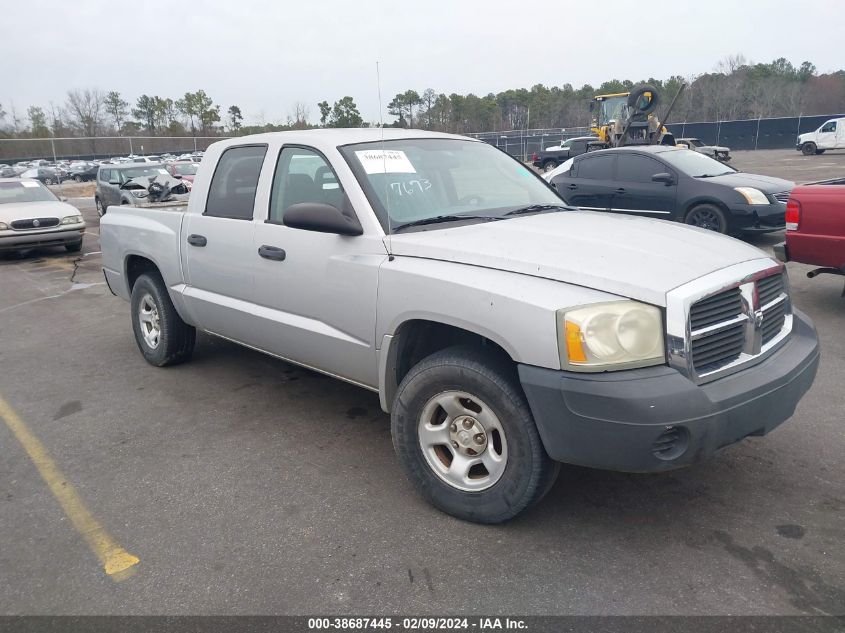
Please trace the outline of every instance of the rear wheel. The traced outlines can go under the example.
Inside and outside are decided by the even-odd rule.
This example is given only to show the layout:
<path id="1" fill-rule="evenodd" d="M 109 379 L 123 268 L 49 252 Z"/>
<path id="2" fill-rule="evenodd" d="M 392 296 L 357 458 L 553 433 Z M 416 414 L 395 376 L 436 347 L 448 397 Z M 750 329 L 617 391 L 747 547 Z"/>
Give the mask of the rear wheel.
<path id="1" fill-rule="evenodd" d="M 99 198 L 95 198 L 95 202 L 96 210 L 99 216 L 101 217 L 106 213 L 106 209 Z"/>
<path id="2" fill-rule="evenodd" d="M 557 162 L 555 161 L 551 160 L 544 163 L 543 164 L 543 171 L 545 172 L 549 172 L 551 171 L 557 167 Z"/>
<path id="3" fill-rule="evenodd" d="M 176 311 L 161 277 L 156 272 L 140 275 L 132 288 L 131 301 L 131 311 L 133 330 L 138 347 L 147 362 L 159 367 L 177 364 L 189 360 L 194 348 L 196 332 L 195 328 L 185 323 Z"/>
<path id="4" fill-rule="evenodd" d="M 728 230 L 728 223 L 723 211 L 716 206 L 711 204 L 702 204 L 694 207 L 689 211 L 685 219 L 686 224 L 691 225 L 721 233 L 726 234 Z"/>
<path id="5" fill-rule="evenodd" d="M 814 155 L 817 148 L 815 144 L 816 143 L 808 142 L 802 145 L 802 152 L 805 156 Z"/>
<path id="6" fill-rule="evenodd" d="M 554 483 L 559 467 L 546 454 L 528 405 L 512 368 L 507 361 L 493 354 L 467 347 L 453 347 L 434 354 L 413 367 L 402 381 L 392 408 L 391 423 L 394 446 L 406 474 L 424 498 L 440 510 L 462 519 L 483 523 L 499 523 L 512 518 L 542 498 Z"/>

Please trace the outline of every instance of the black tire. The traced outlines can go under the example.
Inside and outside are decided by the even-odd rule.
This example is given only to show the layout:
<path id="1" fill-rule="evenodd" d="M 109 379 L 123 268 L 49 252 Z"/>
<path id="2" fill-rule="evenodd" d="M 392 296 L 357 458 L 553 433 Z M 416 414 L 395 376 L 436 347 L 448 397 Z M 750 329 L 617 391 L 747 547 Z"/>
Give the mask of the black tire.
<path id="1" fill-rule="evenodd" d="M 544 172 L 548 172 L 554 169 L 558 166 L 557 162 L 553 160 L 548 160 L 543 163 L 543 167 L 542 168 Z"/>
<path id="2" fill-rule="evenodd" d="M 802 151 L 803 155 L 808 156 L 815 154 L 817 148 L 815 143 L 811 142 L 807 142 L 802 145 Z"/>
<path id="3" fill-rule="evenodd" d="M 98 216 L 102 217 L 106 212 L 106 208 L 98 197 L 95 197 L 95 202 L 96 210 L 98 214 Z"/>
<path id="4" fill-rule="evenodd" d="M 691 225 L 696 226 L 724 234 L 728 234 L 728 221 L 723 211 L 715 205 L 711 204 L 699 204 L 690 209 L 685 218 L 685 223 Z"/>
<path id="5" fill-rule="evenodd" d="M 82 183 L 84 179 L 81 176 L 77 175 L 78 176 L 74 176 L 74 181 L 78 183 Z"/>
<path id="6" fill-rule="evenodd" d="M 651 113 L 658 106 L 658 93 L 656 87 L 646 84 L 634 88 L 629 94 L 627 101 L 627 105 L 638 113 L 645 114 Z M 638 103 L 646 92 L 650 92 L 652 96 L 648 105 L 644 107 L 639 107 L 644 104 Z"/>
<path id="7" fill-rule="evenodd" d="M 507 521 L 537 502 L 548 492 L 557 476 L 560 465 L 550 459 L 546 453 L 513 366 L 509 360 L 476 348 L 452 347 L 431 355 L 412 368 L 400 384 L 392 409 L 391 420 L 393 443 L 403 469 L 422 497 L 439 509 L 458 518 L 475 522 L 492 524 Z M 420 443 L 419 428 L 421 416 L 433 399 L 449 391 L 464 392 L 484 403 L 498 419 L 504 435 L 498 442 L 505 443 L 507 457 L 503 472 L 491 486 L 479 491 L 466 491 L 446 482 L 428 462 Z M 449 424 L 449 418 L 444 416 L 444 425 Z M 491 435 L 489 446 L 494 442 Z"/>
<path id="8" fill-rule="evenodd" d="M 65 244 L 65 249 L 69 252 L 77 252 L 81 250 L 83 242 L 84 241 L 80 239 L 78 242 L 70 243 Z"/>
<path id="9" fill-rule="evenodd" d="M 145 273 L 138 277 L 132 289 L 131 298 L 131 314 L 133 330 L 138 347 L 147 362 L 158 367 L 162 367 L 181 363 L 190 359 L 194 348 L 196 333 L 195 328 L 185 323 L 175 309 L 162 279 L 158 273 Z M 154 347 L 148 343 L 142 330 L 140 315 L 141 305 L 148 297 L 156 308 L 156 320 L 159 327 L 158 343 Z"/>

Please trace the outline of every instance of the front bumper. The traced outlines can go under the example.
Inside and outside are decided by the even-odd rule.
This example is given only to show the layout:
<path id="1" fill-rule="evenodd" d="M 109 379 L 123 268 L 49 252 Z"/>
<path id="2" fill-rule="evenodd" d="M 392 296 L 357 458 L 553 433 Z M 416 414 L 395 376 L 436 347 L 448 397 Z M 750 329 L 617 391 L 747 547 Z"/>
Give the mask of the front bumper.
<path id="1" fill-rule="evenodd" d="M 4 231 L 0 236 L 0 252 L 7 251 L 17 251 L 32 248 L 54 246 L 62 246 L 69 244 L 77 243 L 82 240 L 85 226 L 76 224 L 69 228 L 55 228 L 43 231 Z"/>
<path id="2" fill-rule="evenodd" d="M 814 380 L 819 361 L 818 341 L 814 327 L 805 315 L 795 310 L 793 331 L 787 342 L 764 361 L 725 378 L 701 385 L 695 384 L 676 370 L 666 366 L 597 374 L 583 374 L 519 365 L 519 375 L 547 453 L 556 461 L 625 472 L 653 472 L 674 469 L 706 459 L 722 448 L 749 436 L 765 435 L 788 419 Z"/>
<path id="3" fill-rule="evenodd" d="M 730 207 L 732 229 L 748 233 L 764 233 L 785 230 L 785 217 L 786 205 L 781 203 L 774 203 L 766 205 L 735 204 Z"/>

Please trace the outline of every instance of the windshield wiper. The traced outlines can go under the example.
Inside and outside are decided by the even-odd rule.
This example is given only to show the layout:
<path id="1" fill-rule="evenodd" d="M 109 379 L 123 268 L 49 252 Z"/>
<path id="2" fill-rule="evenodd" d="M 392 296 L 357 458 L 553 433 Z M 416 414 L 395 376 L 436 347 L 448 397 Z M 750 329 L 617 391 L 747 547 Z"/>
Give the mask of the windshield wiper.
<path id="1" fill-rule="evenodd" d="M 707 174 L 696 176 L 696 178 L 711 178 L 730 174 L 736 172 L 730 171 L 726 171 L 718 174 Z"/>
<path id="2" fill-rule="evenodd" d="M 488 221 L 501 219 L 500 217 L 483 215 L 465 215 L 454 214 L 450 215 L 441 215 L 417 220 L 399 225 L 393 228 L 394 233 L 398 232 L 407 228 L 454 221 L 467 220 L 481 220 Z"/>
<path id="3" fill-rule="evenodd" d="M 563 210 L 570 209 L 566 205 L 554 204 L 535 204 L 515 209 L 504 214 L 504 216 L 510 216 L 556 209 Z"/>

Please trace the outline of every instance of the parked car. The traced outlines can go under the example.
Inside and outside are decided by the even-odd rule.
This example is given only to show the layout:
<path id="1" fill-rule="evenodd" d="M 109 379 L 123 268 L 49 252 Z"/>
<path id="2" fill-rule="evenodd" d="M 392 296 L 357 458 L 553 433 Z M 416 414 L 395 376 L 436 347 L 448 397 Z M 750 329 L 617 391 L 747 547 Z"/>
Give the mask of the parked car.
<path id="1" fill-rule="evenodd" d="M 837 179 L 806 185 L 798 186 L 792 190 L 787 204 L 785 242 L 775 245 L 774 251 L 778 259 L 784 262 L 793 261 L 820 267 L 808 273 L 811 278 L 823 273 L 845 275 L 845 179 Z"/>
<path id="2" fill-rule="evenodd" d="M 76 182 L 84 182 L 96 180 L 100 166 L 96 164 L 81 165 L 71 169 L 68 174 L 68 178 L 72 179 Z"/>
<path id="3" fill-rule="evenodd" d="M 835 119 L 831 119 L 822 124 L 816 131 L 798 135 L 796 149 L 800 151 L 805 155 L 823 154 L 827 149 L 845 149 L 845 118 L 839 118 Z"/>
<path id="4" fill-rule="evenodd" d="M 791 306 L 783 265 L 744 242 L 679 224 L 571 210 L 534 171 L 488 144 L 474 139 L 416 130 L 326 129 L 263 134 L 212 143 L 197 175 L 197 194 L 181 209 L 116 208 L 101 220 L 103 272 L 112 292 L 130 302 L 131 325 L 141 356 L 157 367 L 189 360 L 198 328 L 379 393 L 381 407 L 391 414 L 391 431 L 400 464 L 423 497 L 444 511 L 467 520 L 494 524 L 519 514 L 551 489 L 560 461 L 622 471 L 663 471 L 694 463 L 741 439 L 768 433 L 787 419 L 814 379 L 819 360 L 817 336 L 809 319 Z"/>
<path id="5" fill-rule="evenodd" d="M 13 167 L 14 171 L 19 175 L 27 170 L 32 169 L 28 162 L 22 161 L 14 164 Z"/>
<path id="6" fill-rule="evenodd" d="M 157 156 L 136 156 L 131 158 L 127 162 L 134 163 L 161 164 L 161 158 Z"/>
<path id="7" fill-rule="evenodd" d="M 20 174 L 20 178 L 32 179 L 37 180 L 47 185 L 58 184 L 63 180 L 60 174 L 56 169 L 48 167 L 36 167 L 25 171 Z"/>
<path id="8" fill-rule="evenodd" d="M 727 162 L 731 160 L 730 152 L 730 148 L 723 146 L 715 146 L 707 145 L 699 139 L 694 137 L 684 137 L 676 140 L 676 146 L 681 148 L 688 149 L 707 155 L 721 162 Z"/>
<path id="9" fill-rule="evenodd" d="M 0 165 L 0 178 L 11 178 L 17 176 L 18 174 L 12 166 L 5 164 L 2 165 Z"/>
<path id="10" fill-rule="evenodd" d="M 183 161 L 175 161 L 167 164 L 167 168 L 170 174 L 192 184 L 197 171 L 198 166 L 196 163 Z"/>
<path id="11" fill-rule="evenodd" d="M 163 164 L 136 164 L 128 163 L 122 165 L 100 166 L 97 177 L 97 186 L 95 192 L 95 203 L 98 214 L 102 217 L 111 206 L 120 205 L 150 206 L 155 204 L 172 203 L 183 203 L 188 200 L 189 190 L 186 184 L 175 178 L 169 173 Z M 167 188 L 163 198 L 151 189 L 155 181 L 156 188 Z"/>
<path id="12" fill-rule="evenodd" d="M 25 250 L 38 247 L 64 246 L 67 251 L 73 252 L 81 249 L 85 224 L 78 209 L 58 199 L 53 193 L 37 180 L 13 178 L 15 179 L 0 179 L 0 251 L 5 252 Z"/>
<path id="13" fill-rule="evenodd" d="M 596 151 L 576 157 L 569 171 L 554 176 L 552 184 L 569 204 L 591 210 L 640 215 L 682 222 L 718 232 L 731 234 L 775 231 L 784 229 L 786 201 L 795 183 L 777 178 L 740 172 L 703 154 L 670 146 L 630 146 Z"/>
<path id="14" fill-rule="evenodd" d="M 572 157 L 585 153 L 589 150 L 589 144 L 600 140 L 596 137 L 578 137 L 568 139 L 559 146 L 553 146 L 532 154 L 532 164 L 546 172 L 551 171 L 563 162 Z"/>

